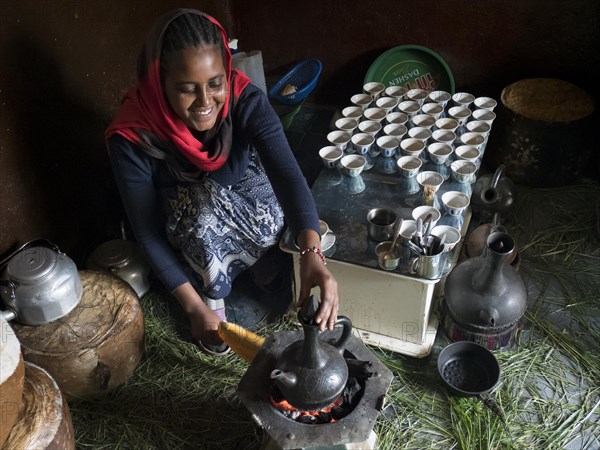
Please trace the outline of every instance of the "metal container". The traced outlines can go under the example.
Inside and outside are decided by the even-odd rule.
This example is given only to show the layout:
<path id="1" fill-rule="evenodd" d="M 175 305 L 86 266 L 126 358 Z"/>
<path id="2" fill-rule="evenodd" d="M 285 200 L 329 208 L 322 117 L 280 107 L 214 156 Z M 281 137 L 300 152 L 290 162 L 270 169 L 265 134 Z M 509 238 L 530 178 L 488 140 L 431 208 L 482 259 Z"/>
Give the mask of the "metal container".
<path id="1" fill-rule="evenodd" d="M 102 244 L 92 252 L 86 263 L 87 268 L 93 270 L 99 270 L 111 273 L 126 281 L 135 291 L 139 297 L 143 296 L 149 289 L 151 285 L 151 269 L 149 265 L 142 256 L 136 243 L 132 241 L 123 239 L 114 239 L 106 242 Z"/>
<path id="2" fill-rule="evenodd" d="M 29 242 L 21 247 L 7 258 L 6 268 L 0 278 L 0 297 L 7 308 L 2 312 L 2 316 L 7 320 L 15 319 L 26 325 L 44 325 L 68 314 L 80 301 L 82 294 L 82 285 L 75 263 L 65 254 L 59 251 L 58 247 L 45 240 L 37 240 Z"/>

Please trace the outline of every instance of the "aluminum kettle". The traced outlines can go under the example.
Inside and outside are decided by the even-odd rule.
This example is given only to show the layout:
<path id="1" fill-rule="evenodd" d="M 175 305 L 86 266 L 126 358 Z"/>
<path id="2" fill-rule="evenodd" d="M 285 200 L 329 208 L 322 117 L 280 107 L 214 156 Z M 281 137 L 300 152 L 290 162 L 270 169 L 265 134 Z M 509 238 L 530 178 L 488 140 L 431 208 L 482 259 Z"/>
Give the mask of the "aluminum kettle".
<path id="1" fill-rule="evenodd" d="M 0 311 L 3 318 L 8 321 L 15 319 L 19 322 L 26 325 L 43 325 L 58 319 L 66 315 L 79 304 L 83 293 L 83 288 L 76 265 L 68 256 L 60 251 L 56 245 L 44 239 L 37 239 L 28 242 L 20 247 L 5 259 L 0 262 L 0 268 L 6 266 L 0 278 L 0 297 L 6 309 Z"/>

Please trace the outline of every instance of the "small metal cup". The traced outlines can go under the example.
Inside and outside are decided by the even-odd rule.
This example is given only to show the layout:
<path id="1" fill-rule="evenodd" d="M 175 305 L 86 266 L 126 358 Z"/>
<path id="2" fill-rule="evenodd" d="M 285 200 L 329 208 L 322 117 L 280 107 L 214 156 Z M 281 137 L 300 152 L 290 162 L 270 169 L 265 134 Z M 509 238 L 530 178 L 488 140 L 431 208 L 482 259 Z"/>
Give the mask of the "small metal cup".
<path id="1" fill-rule="evenodd" d="M 394 210 L 386 208 L 375 208 L 370 210 L 367 216 L 368 237 L 373 240 L 379 242 L 390 240 L 392 236 L 394 223 L 396 222 L 397 216 Z"/>
<path id="2" fill-rule="evenodd" d="M 392 257 L 384 257 L 389 252 L 392 242 L 393 241 L 385 241 L 380 243 L 376 246 L 375 250 L 377 257 L 379 267 L 385 270 L 395 270 L 398 266 L 400 260 L 402 256 L 402 248 L 397 244 L 394 252 Z"/>
<path id="3" fill-rule="evenodd" d="M 436 255 L 425 255 L 415 256 L 411 258 L 408 264 L 408 273 L 427 279 L 437 279 L 443 277 L 446 266 L 446 255 L 441 248 Z"/>

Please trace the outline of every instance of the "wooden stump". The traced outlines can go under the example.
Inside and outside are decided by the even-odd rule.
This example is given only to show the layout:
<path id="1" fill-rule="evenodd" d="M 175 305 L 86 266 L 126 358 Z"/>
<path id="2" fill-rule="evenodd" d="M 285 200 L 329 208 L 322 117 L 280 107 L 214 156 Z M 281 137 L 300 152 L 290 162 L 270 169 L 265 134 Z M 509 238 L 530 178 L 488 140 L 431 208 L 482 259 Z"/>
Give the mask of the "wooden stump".
<path id="1" fill-rule="evenodd" d="M 99 271 L 85 270 L 79 272 L 83 287 L 82 298 L 78 306 L 66 316 L 46 325 L 38 326 L 15 325 L 15 330 L 21 343 L 24 359 L 45 368 L 55 380 L 68 398 L 83 398 L 105 393 L 110 391 L 127 380 L 140 361 L 144 351 L 144 322 L 138 296 L 128 283 L 114 275 Z"/>
<path id="2" fill-rule="evenodd" d="M 51 450 L 49 449 L 64 450 L 75 449 L 75 441 L 72 420 L 67 403 L 62 394 L 58 385 L 47 371 L 29 362 L 25 362 L 25 378 L 23 400 L 17 421 L 13 427 L 3 448 L 4 450 L 14 449 Z"/>
<path id="3" fill-rule="evenodd" d="M 10 325 L 4 318 L 0 317 L 0 448 L 2 447 L 17 419 L 22 402 L 23 391 L 24 387 L 24 364 L 20 344 L 13 329 Z"/>

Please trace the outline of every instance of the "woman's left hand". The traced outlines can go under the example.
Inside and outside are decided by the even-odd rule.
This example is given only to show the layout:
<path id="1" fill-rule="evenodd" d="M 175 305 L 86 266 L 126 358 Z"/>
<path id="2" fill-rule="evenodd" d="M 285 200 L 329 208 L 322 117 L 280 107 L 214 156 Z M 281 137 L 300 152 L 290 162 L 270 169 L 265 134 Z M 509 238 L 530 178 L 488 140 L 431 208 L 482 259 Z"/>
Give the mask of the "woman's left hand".
<path id="1" fill-rule="evenodd" d="M 300 306 L 309 298 L 311 289 L 317 286 L 320 288 L 320 305 L 314 320 L 322 332 L 326 327 L 330 330 L 333 330 L 337 318 L 339 307 L 339 298 L 337 282 L 327 267 L 324 263 L 324 258 L 318 253 L 311 251 L 307 251 L 300 258 L 300 289 L 298 303 Z M 299 236 L 298 241 L 300 248 L 319 248 L 315 243 L 320 243 L 319 234 L 311 230 L 303 233 Z"/>

